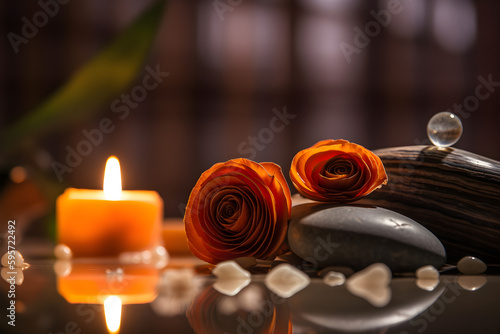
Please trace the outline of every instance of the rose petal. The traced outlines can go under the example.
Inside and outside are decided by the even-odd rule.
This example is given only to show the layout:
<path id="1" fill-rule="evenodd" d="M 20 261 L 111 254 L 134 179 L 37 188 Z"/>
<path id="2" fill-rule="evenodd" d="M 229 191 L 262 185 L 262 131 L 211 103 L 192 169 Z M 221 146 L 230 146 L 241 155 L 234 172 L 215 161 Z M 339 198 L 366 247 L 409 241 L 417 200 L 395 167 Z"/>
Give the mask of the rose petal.
<path id="1" fill-rule="evenodd" d="M 381 160 L 373 153 L 361 146 L 344 140 L 323 140 L 309 148 L 301 151 L 294 157 L 290 171 L 290 176 L 293 184 L 300 194 L 313 200 L 337 202 L 345 202 L 352 201 L 367 195 L 387 182 L 387 176 Z"/>
<path id="2" fill-rule="evenodd" d="M 189 246 L 194 255 L 207 262 L 214 263 L 239 257 L 248 256 L 264 259 L 274 258 L 284 242 L 287 230 L 287 221 L 289 217 L 291 206 L 291 201 L 289 189 L 279 166 L 271 163 L 260 164 L 246 159 L 235 159 L 222 163 L 216 164 L 202 174 L 190 195 L 184 219 Z"/>

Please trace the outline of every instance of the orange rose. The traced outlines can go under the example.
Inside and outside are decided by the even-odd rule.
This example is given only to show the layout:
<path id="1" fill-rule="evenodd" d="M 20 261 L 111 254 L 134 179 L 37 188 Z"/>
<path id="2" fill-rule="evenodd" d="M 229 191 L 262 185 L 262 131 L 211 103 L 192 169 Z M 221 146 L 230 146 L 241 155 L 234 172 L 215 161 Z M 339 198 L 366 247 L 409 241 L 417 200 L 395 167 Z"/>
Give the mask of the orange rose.
<path id="1" fill-rule="evenodd" d="M 359 145 L 343 140 L 322 140 L 311 147 L 298 152 L 293 159 L 290 172 L 292 182 L 301 195 L 314 200 L 329 202 L 348 202 L 356 200 L 369 194 L 376 189 L 387 183 L 387 176 L 380 158 L 370 151 Z"/>
<path id="2" fill-rule="evenodd" d="M 290 191 L 279 166 L 273 163 L 257 163 L 246 159 L 240 158 L 216 164 L 202 174 L 197 182 L 190 195 L 184 218 L 185 227 L 189 246 L 193 254 L 206 262 L 215 263 L 240 257 L 250 256 L 262 259 L 271 259 L 275 257 L 284 242 L 287 230 L 287 221 L 290 215 L 291 207 Z"/>

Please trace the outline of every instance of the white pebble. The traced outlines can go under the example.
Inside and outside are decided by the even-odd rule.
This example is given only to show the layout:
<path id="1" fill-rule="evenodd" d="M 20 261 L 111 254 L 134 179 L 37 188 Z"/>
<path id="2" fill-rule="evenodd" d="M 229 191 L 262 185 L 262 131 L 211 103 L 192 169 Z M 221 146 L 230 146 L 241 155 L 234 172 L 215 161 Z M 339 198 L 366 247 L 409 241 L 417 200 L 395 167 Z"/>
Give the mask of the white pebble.
<path id="1" fill-rule="evenodd" d="M 487 267 L 485 263 L 481 260 L 475 257 L 471 256 L 464 256 L 457 264 L 457 269 L 462 273 L 468 275 L 476 275 L 484 273 L 487 269 Z"/>
<path id="2" fill-rule="evenodd" d="M 364 299 L 374 306 L 379 307 L 385 307 L 390 301 L 392 294 L 391 290 L 389 286 L 392 278 L 392 274 L 389 268 L 384 263 L 375 263 L 366 268 L 361 271 L 355 273 L 346 280 L 346 288 L 353 294 Z"/>
<path id="3" fill-rule="evenodd" d="M 213 287 L 214 289 L 223 294 L 229 296 L 234 296 L 236 295 L 251 282 L 251 278 L 239 278 L 223 279 L 219 278 L 214 282 Z"/>
<path id="4" fill-rule="evenodd" d="M 310 279 L 305 273 L 301 271 L 289 264 L 281 264 L 272 269 L 266 276 L 265 281 L 266 286 L 273 292 L 280 297 L 285 298 L 289 298 L 309 285 Z"/>
<path id="5" fill-rule="evenodd" d="M 430 279 L 434 280 L 439 278 L 440 275 L 437 269 L 431 265 L 427 265 L 419 268 L 416 271 L 416 277 L 420 279 Z"/>
<path id="6" fill-rule="evenodd" d="M 212 274 L 221 279 L 242 279 L 251 278 L 251 273 L 244 269 L 234 261 L 230 260 L 231 261 L 225 261 L 218 264 L 216 266 L 212 271 Z"/>
<path id="7" fill-rule="evenodd" d="M 459 276 L 457 282 L 459 286 L 466 290 L 471 291 L 475 291 L 483 287 L 487 282 L 487 277 L 482 275 L 480 276 L 466 275 L 468 276 Z"/>
<path id="8" fill-rule="evenodd" d="M 64 260 L 70 260 L 73 256 L 72 251 L 67 245 L 63 244 L 59 244 L 54 247 L 54 254 L 57 259 Z"/>
<path id="9" fill-rule="evenodd" d="M 15 250 L 17 251 L 11 251 L 6 253 L 2 256 L 1 261 L 2 266 L 6 267 L 10 267 L 12 265 L 17 268 L 21 268 L 24 267 L 24 259 L 22 255 L 19 251 Z"/>
<path id="10" fill-rule="evenodd" d="M 420 279 L 420 278 L 416 280 L 416 285 L 421 289 L 428 291 L 433 291 L 438 285 L 440 281 L 439 279 L 435 278 L 434 279 L 432 278 Z"/>
<path id="11" fill-rule="evenodd" d="M 230 260 L 231 261 L 225 261 L 218 264 L 216 266 L 212 271 L 212 274 L 218 278 L 213 286 L 215 290 L 219 291 L 221 293 L 229 296 L 233 296 L 237 294 L 245 287 L 250 283 L 251 279 L 251 273 L 244 269 L 234 261 Z"/>
<path id="12" fill-rule="evenodd" d="M 153 254 L 153 258 L 155 265 L 156 268 L 161 269 L 167 266 L 167 265 L 169 261 L 169 254 L 167 250 L 163 246 L 159 246 L 154 249 Z"/>
<path id="13" fill-rule="evenodd" d="M 57 260 L 54 264 L 53 268 L 55 273 L 58 277 L 66 277 L 70 275 L 72 271 L 72 265 L 71 261 L 67 260 Z"/>
<path id="14" fill-rule="evenodd" d="M 332 287 L 337 286 L 344 284 L 345 280 L 346 279 L 344 274 L 339 272 L 331 271 L 330 270 L 323 278 L 324 283 Z"/>

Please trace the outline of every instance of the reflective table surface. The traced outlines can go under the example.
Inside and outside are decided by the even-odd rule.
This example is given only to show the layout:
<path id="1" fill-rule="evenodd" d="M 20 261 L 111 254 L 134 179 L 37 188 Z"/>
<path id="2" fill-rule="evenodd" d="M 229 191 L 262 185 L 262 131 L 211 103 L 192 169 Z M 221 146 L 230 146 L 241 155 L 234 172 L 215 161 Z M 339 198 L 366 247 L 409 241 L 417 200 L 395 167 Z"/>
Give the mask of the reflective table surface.
<path id="1" fill-rule="evenodd" d="M 109 333 L 103 305 L 109 296 L 116 296 L 122 301 L 119 333 L 373 333 L 500 333 L 500 269 L 490 266 L 486 275 L 472 276 L 461 275 L 454 268 L 442 273 L 437 284 L 423 284 L 412 277 L 394 277 L 389 285 L 390 301 L 383 307 L 374 306 L 369 301 L 350 293 L 345 285 L 330 287 L 320 277 L 314 277 L 307 287 L 288 298 L 281 298 L 266 287 L 265 278 L 266 268 L 254 268 L 250 283 L 239 287 L 237 282 L 220 282 L 210 274 L 211 267 L 192 258 L 172 258 L 166 267 L 159 269 L 153 264 L 126 264 L 102 260 L 88 260 L 58 261 L 40 258 L 31 260 L 27 257 L 30 267 L 17 276 L 18 284 L 11 285 L 4 279 L 9 277 L 5 267 L 0 284 L 0 303 L 3 315 L 0 321 L 0 333 Z M 106 311 L 108 319 L 121 308 L 112 304 Z"/>

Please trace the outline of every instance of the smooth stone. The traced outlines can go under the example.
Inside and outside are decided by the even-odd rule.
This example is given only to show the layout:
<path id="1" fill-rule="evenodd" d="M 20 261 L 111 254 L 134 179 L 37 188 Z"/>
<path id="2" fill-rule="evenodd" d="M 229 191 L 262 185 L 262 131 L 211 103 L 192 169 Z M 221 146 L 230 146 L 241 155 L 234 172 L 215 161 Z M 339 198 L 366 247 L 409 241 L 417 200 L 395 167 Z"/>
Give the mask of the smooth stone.
<path id="1" fill-rule="evenodd" d="M 437 278 L 427 278 L 423 279 L 421 278 L 417 278 L 415 284 L 416 282 L 416 286 L 423 290 L 428 291 L 433 291 L 439 284 L 440 280 Z"/>
<path id="2" fill-rule="evenodd" d="M 20 252 L 16 250 L 11 253 L 7 252 L 2 256 L 1 261 L 2 266 L 10 268 L 12 264 L 12 266 L 18 268 L 22 268 L 24 265 L 24 258 Z"/>
<path id="3" fill-rule="evenodd" d="M 389 286 L 392 278 L 392 274 L 389 268 L 385 265 L 381 263 L 375 263 L 364 269 L 363 270 L 353 274 L 346 282 L 347 289 L 353 294 L 364 299 L 374 306 L 377 307 L 384 307 L 390 302 L 391 296 L 391 290 Z"/>
<path id="4" fill-rule="evenodd" d="M 393 211 L 378 207 L 361 205 L 338 205 L 318 203 L 309 203 L 293 207 L 288 232 L 288 242 L 291 250 L 300 257 L 322 268 L 330 266 L 345 266 L 358 270 L 378 262 L 386 264 L 394 272 L 413 272 L 420 267 L 430 265 L 439 268 L 445 263 L 446 253 L 442 244 L 433 234 L 421 225 L 409 218 Z"/>
<path id="5" fill-rule="evenodd" d="M 340 272 L 330 271 L 328 273 L 324 275 L 323 280 L 323 282 L 327 285 L 331 287 L 338 286 L 344 284 L 344 283 L 346 279 L 344 274 Z"/>
<path id="6" fill-rule="evenodd" d="M 54 247 L 54 254 L 57 259 L 62 260 L 70 260 L 73 256 L 72 251 L 67 245 L 63 244 L 59 244 Z"/>
<path id="7" fill-rule="evenodd" d="M 219 278 L 224 280 L 239 279 L 247 279 L 251 277 L 251 273 L 241 267 L 239 264 L 232 260 L 221 262 L 214 267 L 213 271 L 212 269 L 212 274 Z"/>
<path id="8" fill-rule="evenodd" d="M 434 280 L 439 278 L 440 275 L 436 268 L 432 266 L 428 265 L 426 265 L 416 270 L 416 277 L 420 279 L 430 279 Z"/>
<path id="9" fill-rule="evenodd" d="M 223 294 L 229 296 L 234 296 L 236 295 L 251 282 L 251 278 L 245 278 L 223 279 L 219 278 L 213 285 L 214 289 Z"/>
<path id="10" fill-rule="evenodd" d="M 476 275 L 484 273 L 487 269 L 487 267 L 485 263 L 481 260 L 475 257 L 471 256 L 466 256 L 459 260 L 457 264 L 457 268 L 462 274 L 471 275 Z"/>
<path id="11" fill-rule="evenodd" d="M 55 273 L 58 277 L 66 277 L 70 275 L 72 271 L 72 264 L 70 260 L 57 260 L 54 264 L 53 268 Z"/>
<path id="12" fill-rule="evenodd" d="M 309 285 L 311 279 L 303 272 L 289 264 L 284 263 L 279 265 L 271 270 L 265 277 L 265 285 L 273 292 L 281 298 L 289 298 Z"/>
<path id="13" fill-rule="evenodd" d="M 244 269 L 236 262 L 231 260 L 218 263 L 212 271 L 212 272 L 218 279 L 213 285 L 214 289 L 223 294 L 230 296 L 234 296 L 250 283 L 251 279 L 251 273 Z"/>
<path id="14" fill-rule="evenodd" d="M 170 259 L 170 256 L 168 252 L 165 247 L 161 246 L 157 246 L 157 247 L 153 249 L 152 254 L 153 263 L 157 269 L 161 269 L 167 266 L 168 263 Z"/>
<path id="15" fill-rule="evenodd" d="M 460 276 L 457 281 L 458 285 L 462 288 L 469 291 L 475 291 L 481 288 L 487 283 L 487 279 L 486 276 L 476 276 L 469 275 L 465 276 Z"/>
<path id="16" fill-rule="evenodd" d="M 332 267 L 328 267 L 324 268 L 318 272 L 318 276 L 321 277 L 323 277 L 330 272 L 336 272 L 341 273 L 345 276 L 343 277 L 348 277 L 352 275 L 354 272 L 351 268 L 347 267 L 339 266 L 330 266 Z"/>

